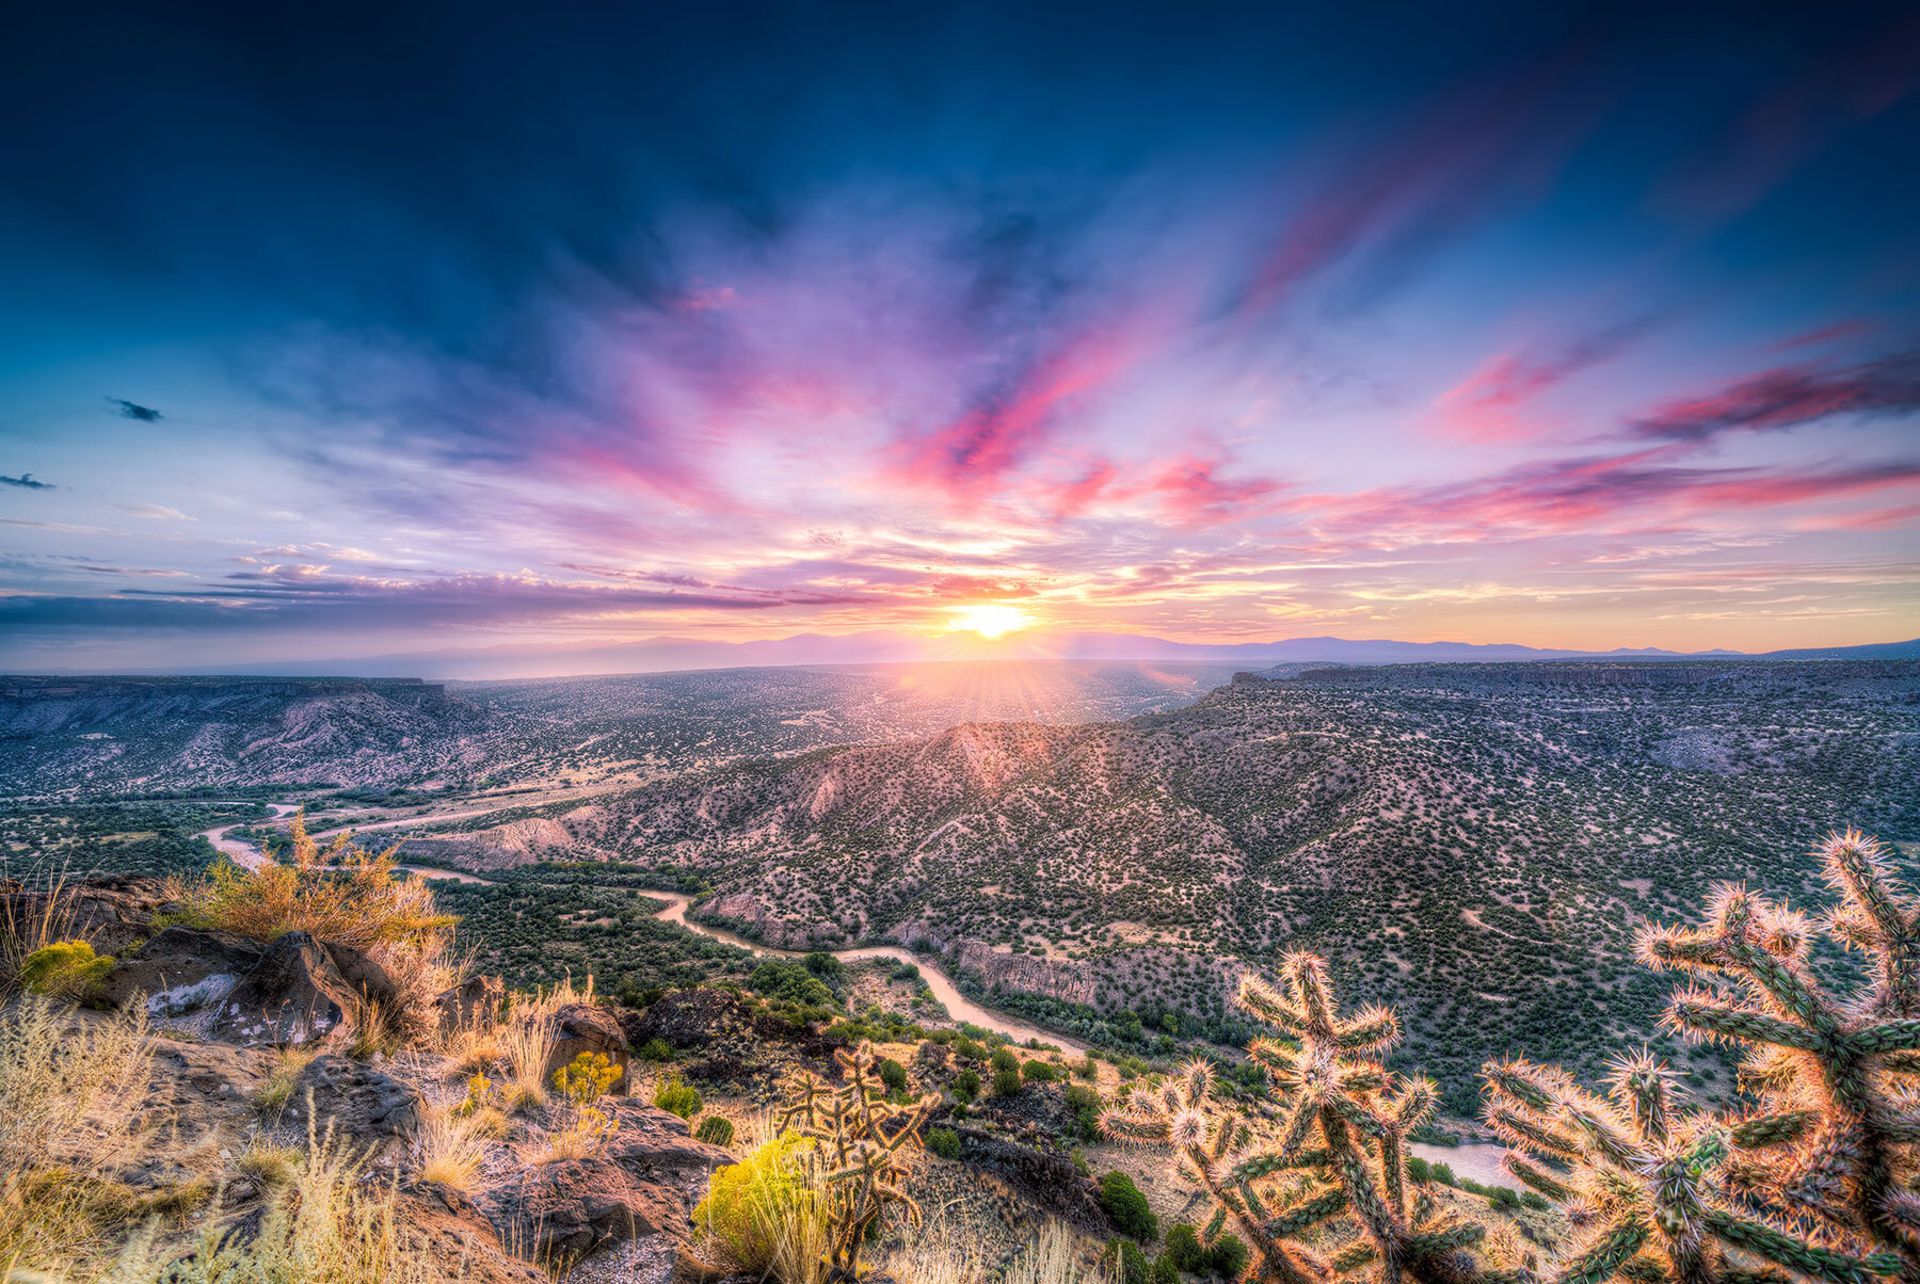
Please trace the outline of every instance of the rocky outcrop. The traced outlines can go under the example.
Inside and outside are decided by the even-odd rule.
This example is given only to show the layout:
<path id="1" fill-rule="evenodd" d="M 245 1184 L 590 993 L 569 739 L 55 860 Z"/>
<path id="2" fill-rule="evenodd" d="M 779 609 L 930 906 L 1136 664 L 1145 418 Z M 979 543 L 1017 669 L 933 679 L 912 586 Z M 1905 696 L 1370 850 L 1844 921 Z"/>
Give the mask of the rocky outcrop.
<path id="1" fill-rule="evenodd" d="M 327 949 L 306 932 L 290 932 L 273 941 L 249 974 L 223 1000 L 211 1028 L 212 1037 L 245 1045 L 303 1045 L 328 1038 L 343 1028 L 356 993 L 336 967 Z"/>
<path id="2" fill-rule="evenodd" d="M 402 1188 L 399 1209 L 403 1234 L 436 1264 L 441 1278 L 471 1284 L 551 1284 L 551 1277 L 532 1263 L 518 1259 L 508 1251 L 483 1213 L 465 1196 L 435 1184 L 421 1183 Z"/>
<path id="3" fill-rule="evenodd" d="M 124 1007 L 143 995 L 148 1014 L 158 1017 L 179 1017 L 223 1000 L 258 963 L 265 949 L 260 943 L 232 933 L 175 926 L 168 927 L 123 958 L 102 984 L 99 993 L 102 1000 L 114 1007 Z"/>
<path id="4" fill-rule="evenodd" d="M 474 974 L 437 996 L 433 1004 L 433 1025 L 443 1036 L 462 1029 L 472 1029 L 490 1026 L 497 1017 L 505 1000 L 505 988 L 500 976 Z"/>
<path id="5" fill-rule="evenodd" d="M 628 1100 L 605 1103 L 616 1129 L 601 1155 L 546 1164 L 525 1171 L 517 1180 L 484 1196 L 481 1205 L 502 1239 L 537 1260 L 572 1263 L 611 1245 L 651 1239 L 663 1239 L 675 1255 L 694 1262 L 691 1210 L 704 1193 L 712 1169 L 736 1160 L 728 1151 L 692 1139 L 685 1122 L 663 1111 Z"/>
<path id="6" fill-rule="evenodd" d="M 603 1054 L 623 1072 L 609 1090 L 615 1094 L 625 1094 L 628 1090 L 631 1055 L 627 1038 L 615 1016 L 608 1010 L 590 1004 L 569 1004 L 556 1009 L 551 1018 L 554 1040 L 546 1076 L 549 1080 L 554 1071 L 569 1064 L 580 1054 Z"/>
<path id="7" fill-rule="evenodd" d="M 676 1050 L 702 1049 L 731 1036 L 745 1036 L 751 1031 L 754 1015 L 752 1005 L 741 995 L 732 991 L 704 987 L 671 991 L 655 1001 L 641 1013 L 625 1015 L 622 1025 L 631 1044 L 639 1046 L 657 1038 Z"/>
<path id="8" fill-rule="evenodd" d="M 1064 1155 L 1019 1144 L 964 1125 L 956 1129 L 961 1143 L 961 1161 L 997 1174 L 1027 1202 L 1088 1233 L 1104 1234 L 1109 1227 L 1090 1180 Z"/>
<path id="9" fill-rule="evenodd" d="M 422 1097 L 413 1087 L 365 1063 L 333 1054 L 315 1058 L 295 1077 L 294 1090 L 281 1117 L 303 1135 L 309 1124 L 323 1137 L 330 1128 L 333 1136 L 358 1147 L 372 1146 L 378 1150 L 413 1139 L 419 1128 Z"/>
<path id="10" fill-rule="evenodd" d="M 151 876 L 107 874 L 52 890 L 31 890 L 14 880 L 0 880 L 0 923 L 46 924 L 53 939 L 80 939 L 90 941 L 99 955 L 122 955 L 156 932 L 156 917 L 172 906 L 163 880 Z"/>

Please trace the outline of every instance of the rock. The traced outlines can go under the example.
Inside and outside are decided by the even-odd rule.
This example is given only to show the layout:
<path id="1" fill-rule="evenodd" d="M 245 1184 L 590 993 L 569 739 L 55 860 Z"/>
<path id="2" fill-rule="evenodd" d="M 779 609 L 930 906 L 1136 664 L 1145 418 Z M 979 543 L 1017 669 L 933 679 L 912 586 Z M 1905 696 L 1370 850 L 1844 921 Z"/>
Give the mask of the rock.
<path id="1" fill-rule="evenodd" d="M 368 1065 L 336 1054 L 317 1057 L 295 1077 L 293 1092 L 282 1117 L 304 1131 L 310 1122 L 317 1136 L 325 1137 L 330 1127 L 334 1137 L 357 1147 L 409 1141 L 418 1131 L 422 1098 L 414 1088 Z"/>
<path id="2" fill-rule="evenodd" d="M 140 995 L 145 995 L 147 1012 L 154 1016 L 176 1017 L 223 999 L 258 962 L 264 949 L 258 942 L 227 932 L 169 926 L 119 962 L 101 986 L 101 997 L 114 1007 L 124 1007 Z"/>
<path id="3" fill-rule="evenodd" d="M 340 943 L 328 942 L 323 947 L 341 978 L 351 991 L 363 1001 L 377 1002 L 390 1011 L 394 1010 L 399 998 L 398 986 L 385 968 L 360 949 Z"/>
<path id="4" fill-rule="evenodd" d="M 627 1093 L 630 1074 L 630 1045 L 617 1019 L 607 1010 L 588 1004 L 569 1004 L 556 1009 L 551 1019 L 555 1040 L 546 1073 L 549 1080 L 554 1071 L 569 1064 L 581 1053 L 603 1053 L 623 1071 L 610 1090 L 615 1095 Z"/>
<path id="5" fill-rule="evenodd" d="M 670 1187 L 688 1199 L 688 1209 L 704 1195 L 712 1169 L 738 1162 L 738 1157 L 726 1149 L 693 1139 L 689 1122 L 666 1111 L 632 1100 L 602 1103 L 602 1107 L 617 1126 L 607 1142 L 606 1155 L 639 1181 Z"/>
<path id="6" fill-rule="evenodd" d="M 1057 1217 L 1090 1234 L 1104 1234 L 1109 1228 L 1091 1182 L 1066 1156 L 1014 1143 L 969 1126 L 956 1128 L 962 1146 L 960 1158 L 966 1164 L 997 1174 L 1030 1206 Z"/>
<path id="7" fill-rule="evenodd" d="M 677 1191 L 636 1181 L 618 1162 L 605 1155 L 547 1163 L 525 1171 L 517 1181 L 487 1195 L 488 1211 L 501 1238 L 535 1260 L 575 1263 L 603 1245 L 660 1236 L 683 1240 L 691 1235 L 690 1207 Z"/>
<path id="8" fill-rule="evenodd" d="M 437 996 L 434 1001 L 435 1025 L 443 1035 L 462 1029 L 487 1027 L 496 1019 L 505 997 L 505 988 L 500 976 L 475 974 Z"/>
<path id="9" fill-rule="evenodd" d="M 551 1284 L 551 1277 L 533 1264 L 519 1260 L 507 1251 L 490 1223 L 473 1202 L 461 1194 L 433 1184 L 417 1183 L 402 1188 L 399 1206 L 401 1224 L 411 1245 L 434 1263 L 438 1278 L 462 1281 L 466 1284 Z"/>
<path id="10" fill-rule="evenodd" d="M 166 883 L 157 877 L 134 875 L 102 875 L 67 884 L 56 891 L 33 891 L 12 880 L 0 885 L 0 922 L 48 923 L 52 938 L 89 940 L 98 954 L 122 956 L 154 933 L 156 916 L 174 903 L 166 896 Z"/>
<path id="11" fill-rule="evenodd" d="M 639 1046 L 657 1038 L 680 1050 L 704 1048 L 731 1033 L 744 1033 L 752 1029 L 753 1007 L 739 994 L 724 989 L 690 988 L 665 993 L 640 1014 L 626 1016 L 622 1024 L 630 1043 Z"/>
<path id="12" fill-rule="evenodd" d="M 224 999 L 210 1031 L 213 1038 L 246 1045 L 302 1045 L 326 1038 L 343 1028 L 354 993 L 326 950 L 305 931 L 285 933 L 270 944 L 253 968 Z"/>

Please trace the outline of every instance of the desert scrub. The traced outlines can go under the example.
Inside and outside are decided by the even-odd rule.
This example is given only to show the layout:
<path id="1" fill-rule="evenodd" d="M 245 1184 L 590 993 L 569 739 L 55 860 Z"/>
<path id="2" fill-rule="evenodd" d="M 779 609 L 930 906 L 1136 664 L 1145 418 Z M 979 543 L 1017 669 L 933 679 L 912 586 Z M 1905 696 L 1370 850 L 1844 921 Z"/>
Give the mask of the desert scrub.
<path id="1" fill-rule="evenodd" d="M 654 1092 L 653 1105 L 687 1120 L 694 1118 L 702 1108 L 703 1100 L 697 1089 L 684 1083 L 678 1074 L 670 1074 L 661 1080 Z"/>
<path id="2" fill-rule="evenodd" d="M 701 1120 L 694 1133 L 696 1139 L 705 1143 L 725 1148 L 732 1145 L 735 1135 L 735 1126 L 728 1118 L 715 1114 L 710 1114 Z"/>
<path id="3" fill-rule="evenodd" d="M 429 1106 L 421 1112 L 416 1144 L 419 1179 L 467 1194 L 473 1191 L 487 1155 L 478 1115 L 473 1112 L 462 1113 L 460 1107 Z"/>
<path id="4" fill-rule="evenodd" d="M 114 967 L 115 957 L 97 955 L 91 943 L 83 940 L 68 940 L 45 945 L 27 954 L 20 964 L 19 977 L 21 986 L 29 992 L 52 998 L 78 1002 L 86 999 Z"/>
<path id="5" fill-rule="evenodd" d="M 759 1145 L 739 1163 L 716 1169 L 706 1197 L 694 1208 L 695 1227 L 739 1270 L 777 1279 L 783 1284 L 819 1284 L 826 1279 L 825 1259 L 828 1243 L 826 1223 L 827 1192 L 817 1164 L 811 1162 L 817 1142 L 788 1131 Z"/>

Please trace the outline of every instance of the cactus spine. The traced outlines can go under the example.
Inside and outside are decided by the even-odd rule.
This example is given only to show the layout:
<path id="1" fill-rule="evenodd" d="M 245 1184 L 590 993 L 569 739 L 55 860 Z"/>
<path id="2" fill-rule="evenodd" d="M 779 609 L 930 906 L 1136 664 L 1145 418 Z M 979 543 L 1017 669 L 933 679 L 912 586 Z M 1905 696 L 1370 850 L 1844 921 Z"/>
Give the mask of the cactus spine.
<path id="1" fill-rule="evenodd" d="M 1911 1142 L 1920 1138 L 1920 1106 L 1905 1079 L 1920 1048 L 1920 920 L 1913 897 L 1894 881 L 1878 842 L 1851 831 L 1830 836 L 1815 852 L 1842 901 L 1823 924 L 1836 939 L 1866 954 L 1875 979 L 1861 993 L 1843 999 L 1827 992 L 1807 963 L 1811 926 L 1805 916 L 1735 885 L 1715 889 L 1706 926 L 1648 928 L 1638 943 L 1648 965 L 1687 973 L 1696 982 L 1672 997 L 1664 1022 L 1691 1038 L 1743 1045 L 1749 1050 L 1742 1076 L 1757 1090 L 1763 1108 L 1737 1125 L 1733 1139 L 1756 1158 L 1733 1169 L 1751 1202 L 1778 1207 L 1830 1238 L 1864 1235 L 1904 1259 L 1903 1279 L 1920 1281 L 1920 1206 L 1899 1181 Z"/>

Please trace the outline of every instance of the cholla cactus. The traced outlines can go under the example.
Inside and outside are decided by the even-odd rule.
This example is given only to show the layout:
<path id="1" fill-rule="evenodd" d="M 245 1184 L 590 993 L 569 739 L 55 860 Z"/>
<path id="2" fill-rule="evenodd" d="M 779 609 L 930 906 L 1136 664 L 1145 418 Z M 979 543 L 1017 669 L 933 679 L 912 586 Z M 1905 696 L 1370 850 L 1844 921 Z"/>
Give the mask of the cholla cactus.
<path id="1" fill-rule="evenodd" d="M 1279 988 L 1253 975 L 1243 979 L 1239 1002 L 1252 1014 L 1278 1029 L 1281 1037 L 1255 1040 L 1249 1053 L 1267 1070 L 1285 1114 L 1275 1139 L 1254 1143 L 1244 1126 L 1222 1122 L 1208 1104 L 1211 1076 L 1203 1062 L 1192 1062 L 1158 1092 L 1106 1116 L 1105 1128 L 1119 1138 L 1166 1143 L 1218 1205 L 1209 1237 L 1230 1217 L 1258 1255 L 1246 1278 L 1296 1284 L 1324 1280 L 1370 1265 L 1385 1284 L 1410 1276 L 1426 1284 L 1457 1284 L 1483 1275 L 1464 1248 L 1485 1234 L 1478 1223 L 1429 1220 L 1425 1206 L 1407 1207 L 1404 1138 L 1434 1107 L 1433 1083 L 1387 1071 L 1382 1058 L 1399 1037 L 1397 1019 L 1386 1008 L 1368 1008 L 1348 1018 L 1339 1016 L 1322 959 L 1298 952 L 1283 958 Z M 1289 1175 L 1295 1179 L 1284 1208 L 1268 1209 L 1272 1183 Z M 1293 1241 L 1318 1227 L 1329 1239 L 1324 1258 Z M 1337 1240 L 1329 1223 L 1344 1214 L 1359 1222 L 1360 1236 Z"/>
<path id="2" fill-rule="evenodd" d="M 1920 1280 L 1920 1201 L 1900 1187 L 1908 1144 L 1920 1138 L 1920 1103 L 1897 1079 L 1912 1068 L 1920 1042 L 1920 1018 L 1916 1018 L 1915 911 L 1911 897 L 1895 889 L 1874 841 L 1852 833 L 1833 836 L 1817 851 L 1844 903 L 1826 919 L 1833 934 L 1870 955 L 1876 979 L 1862 994 L 1845 1000 L 1828 993 L 1808 967 L 1809 922 L 1803 915 L 1733 885 L 1716 889 L 1704 928 L 1651 928 L 1642 933 L 1638 952 L 1652 967 L 1687 972 L 1697 982 L 1673 997 L 1663 1020 L 1689 1037 L 1741 1045 L 1749 1049 L 1743 1076 L 1758 1092 L 1764 1108 L 1739 1124 L 1733 1137 L 1765 1158 L 1734 1169 L 1755 1203 L 1785 1209 L 1798 1224 L 1836 1240 L 1861 1233 L 1905 1259 L 1904 1279 Z"/>
<path id="3" fill-rule="evenodd" d="M 878 1062 L 870 1043 L 863 1042 L 854 1050 L 837 1050 L 834 1055 L 844 1075 L 842 1084 L 830 1085 L 809 1071 L 799 1071 L 794 1080 L 795 1101 L 780 1113 L 777 1127 L 814 1139 L 828 1194 L 828 1245 L 825 1262 L 829 1279 L 850 1282 L 858 1278 L 860 1252 L 869 1231 L 891 1204 L 902 1207 L 910 1221 L 919 1222 L 921 1210 L 902 1185 L 914 1155 L 923 1148 L 921 1132 L 939 1097 L 928 1094 L 904 1106 L 885 1101 L 886 1089 L 876 1069 Z"/>
<path id="4" fill-rule="evenodd" d="M 1585 1230 L 1584 1242 L 1557 1275 L 1562 1284 L 1595 1284 L 1616 1277 L 1694 1284 L 1756 1278 L 1756 1273 L 1729 1266 L 1727 1250 L 1773 1263 L 1801 1277 L 1852 1284 L 1899 1271 L 1898 1257 L 1863 1258 L 1825 1247 L 1742 1208 L 1742 1201 L 1727 1192 L 1723 1170 L 1734 1141 L 1726 1125 L 1702 1113 L 1682 1110 L 1668 1067 L 1643 1052 L 1616 1062 L 1604 1098 L 1579 1087 L 1564 1071 L 1520 1061 L 1493 1063 L 1486 1066 L 1487 1121 L 1512 1147 L 1505 1163 L 1510 1175 L 1564 1206 L 1574 1225 Z"/>
<path id="5" fill-rule="evenodd" d="M 1211 1065 L 1194 1058 L 1152 1090 L 1136 1091 L 1124 1106 L 1103 1112 L 1101 1131 L 1121 1141 L 1169 1146 L 1179 1168 L 1214 1200 L 1215 1212 L 1202 1236 L 1212 1243 L 1229 1219 L 1251 1251 L 1247 1280 L 1275 1280 L 1285 1284 L 1310 1284 L 1332 1273 L 1320 1258 L 1284 1241 L 1281 1229 L 1272 1227 L 1257 1185 L 1297 1165 L 1287 1164 L 1281 1157 L 1248 1144 L 1248 1130 L 1213 1099 L 1215 1081 Z"/>

